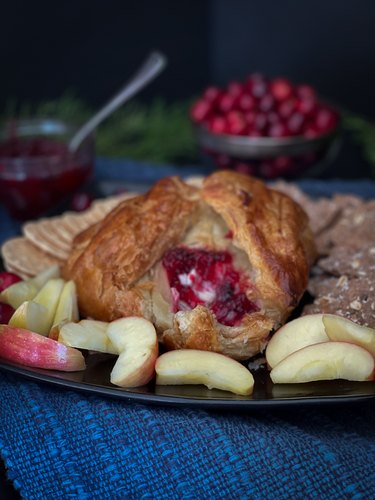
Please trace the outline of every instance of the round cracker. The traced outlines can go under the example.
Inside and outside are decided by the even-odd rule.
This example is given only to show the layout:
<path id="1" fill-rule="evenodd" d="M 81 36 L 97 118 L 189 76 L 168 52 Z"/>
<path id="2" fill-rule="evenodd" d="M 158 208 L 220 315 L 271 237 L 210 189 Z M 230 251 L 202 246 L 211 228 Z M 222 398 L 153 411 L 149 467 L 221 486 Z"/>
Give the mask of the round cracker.
<path id="1" fill-rule="evenodd" d="M 5 266 L 9 266 L 22 272 L 31 275 L 35 275 L 51 265 L 56 264 L 60 265 L 61 261 L 55 257 L 48 254 L 37 247 L 24 237 L 18 237 L 6 241 L 2 246 L 1 251 Z"/>

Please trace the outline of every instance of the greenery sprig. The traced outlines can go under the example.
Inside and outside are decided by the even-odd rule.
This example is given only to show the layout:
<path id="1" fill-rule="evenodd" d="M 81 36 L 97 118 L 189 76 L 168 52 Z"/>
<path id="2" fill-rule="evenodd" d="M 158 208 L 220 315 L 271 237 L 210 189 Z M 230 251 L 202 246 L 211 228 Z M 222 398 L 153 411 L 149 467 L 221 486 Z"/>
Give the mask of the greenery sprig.
<path id="1" fill-rule="evenodd" d="M 138 160 L 152 161 L 156 163 L 187 163 L 197 161 L 197 149 L 194 137 L 194 133 L 188 115 L 189 102 L 180 102 L 168 104 L 161 99 L 156 99 L 148 105 L 134 100 L 126 104 L 112 115 L 99 126 L 96 133 L 96 147 L 98 156 L 117 157 L 126 157 Z M 53 117 L 78 125 L 83 123 L 95 112 L 84 102 L 69 91 L 58 99 L 41 103 L 36 105 L 24 104 L 19 104 L 14 101 L 8 102 L 2 121 L 12 118 Z"/>

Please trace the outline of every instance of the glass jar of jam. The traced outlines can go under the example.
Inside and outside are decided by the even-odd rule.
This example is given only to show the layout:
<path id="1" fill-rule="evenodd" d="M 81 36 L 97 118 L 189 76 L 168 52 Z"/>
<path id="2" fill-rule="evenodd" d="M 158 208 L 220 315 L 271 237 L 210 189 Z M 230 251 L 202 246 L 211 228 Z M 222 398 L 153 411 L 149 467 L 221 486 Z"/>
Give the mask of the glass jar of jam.
<path id="1" fill-rule="evenodd" d="M 37 217 L 56 206 L 89 179 L 93 170 L 95 152 L 93 136 L 89 136 L 74 153 L 69 150 L 68 144 L 75 131 L 73 126 L 62 121 L 51 119 L 37 119 L 14 121 L 9 123 L 0 131 L 0 203 L 4 204 L 12 216 L 20 221 Z"/>

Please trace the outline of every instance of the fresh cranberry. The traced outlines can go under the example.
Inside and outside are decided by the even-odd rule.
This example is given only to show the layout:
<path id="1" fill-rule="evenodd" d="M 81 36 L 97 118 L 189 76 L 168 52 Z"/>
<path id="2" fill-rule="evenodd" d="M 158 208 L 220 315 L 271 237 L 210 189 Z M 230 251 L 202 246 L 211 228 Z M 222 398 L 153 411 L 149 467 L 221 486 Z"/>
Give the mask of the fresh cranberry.
<path id="1" fill-rule="evenodd" d="M 270 91 L 275 100 L 280 101 L 284 101 L 288 99 L 292 96 L 293 92 L 293 87 L 291 83 L 287 79 L 283 78 L 274 78 L 270 83 L 269 88 L 270 86 Z"/>
<path id="2" fill-rule="evenodd" d="M 307 138 L 311 138 L 311 139 L 319 136 L 320 134 L 320 132 L 315 123 L 311 123 L 309 122 L 305 124 L 303 128 L 303 135 Z"/>
<path id="3" fill-rule="evenodd" d="M 231 168 L 232 162 L 232 158 L 227 155 L 223 154 L 217 154 L 213 156 L 218 167 L 222 169 L 226 169 Z"/>
<path id="4" fill-rule="evenodd" d="M 280 123 L 280 117 L 278 113 L 274 111 L 269 111 L 271 112 L 267 113 L 267 121 L 269 125 L 275 124 L 276 123 Z"/>
<path id="5" fill-rule="evenodd" d="M 250 111 L 254 109 L 256 105 L 256 101 L 253 96 L 247 93 L 243 93 L 239 98 L 237 104 L 239 109 L 244 112 Z"/>
<path id="6" fill-rule="evenodd" d="M 298 135 L 301 133 L 304 122 L 304 117 L 301 113 L 295 112 L 290 116 L 290 117 L 287 122 L 287 126 L 289 134 L 292 135 Z"/>
<path id="7" fill-rule="evenodd" d="M 274 171 L 279 175 L 282 175 L 287 173 L 291 171 L 294 165 L 293 159 L 290 157 L 285 156 L 281 156 L 274 159 L 273 164 Z"/>
<path id="8" fill-rule="evenodd" d="M 207 102 L 215 105 L 222 93 L 222 91 L 218 88 L 213 86 L 209 86 L 205 91 L 203 95 L 203 99 Z"/>
<path id="9" fill-rule="evenodd" d="M 302 85 L 297 85 L 295 91 L 296 91 L 296 95 L 302 99 L 316 99 L 316 93 L 314 89 L 314 88 L 309 85 L 305 84 L 300 84 Z"/>
<path id="10" fill-rule="evenodd" d="M 240 82 L 234 81 L 233 81 L 228 84 L 227 89 L 228 94 L 238 98 L 243 92 L 243 86 Z"/>
<path id="11" fill-rule="evenodd" d="M 242 113 L 237 111 L 232 111 L 228 113 L 227 117 L 228 129 L 228 133 L 235 135 L 241 135 L 245 133 L 246 129 L 246 122 L 244 117 Z"/>
<path id="12" fill-rule="evenodd" d="M 300 98 L 296 100 L 296 110 L 302 114 L 306 116 L 308 116 L 312 114 L 315 110 L 317 105 L 316 100 L 313 98 L 306 98 L 308 97 L 301 99 Z"/>
<path id="13" fill-rule="evenodd" d="M 273 160 L 264 160 L 260 163 L 259 168 L 259 175 L 263 178 L 268 179 L 272 179 L 278 176 L 278 172 L 276 170 L 274 166 Z"/>
<path id="14" fill-rule="evenodd" d="M 253 138 L 256 138 L 263 137 L 263 135 L 260 131 L 253 127 L 248 127 L 247 131 L 247 135 Z"/>
<path id="15" fill-rule="evenodd" d="M 14 310 L 10 305 L 3 303 L 0 302 L 0 324 L 8 324 L 10 319 L 12 316 L 14 312 Z"/>
<path id="16" fill-rule="evenodd" d="M 73 210 L 77 212 L 81 212 L 88 209 L 91 205 L 92 201 L 92 197 L 88 193 L 84 192 L 79 192 L 75 194 L 74 194 L 70 204 L 72 209 Z"/>
<path id="17" fill-rule="evenodd" d="M 259 74 L 253 74 L 247 79 L 246 83 L 246 87 L 252 96 L 259 99 L 260 98 L 267 93 L 268 88 L 268 84 L 266 80 L 263 75 Z"/>
<path id="18" fill-rule="evenodd" d="M 267 93 L 268 94 L 266 94 L 260 98 L 258 105 L 259 110 L 266 113 L 270 111 L 274 108 L 275 103 L 275 99 L 272 95 Z"/>
<path id="19" fill-rule="evenodd" d="M 317 110 L 315 117 L 315 124 L 318 130 L 322 132 L 328 132 L 332 128 L 333 128 L 336 123 L 337 119 L 336 114 L 330 109 L 326 107 L 322 107 Z"/>
<path id="20" fill-rule="evenodd" d="M 256 112 L 252 111 L 247 111 L 249 112 L 244 113 L 244 117 L 247 125 L 247 127 L 253 127 L 253 124 L 254 126 L 256 116 Z"/>
<path id="21" fill-rule="evenodd" d="M 281 122 L 277 122 L 279 123 L 274 123 L 269 126 L 268 131 L 268 137 L 279 138 L 288 136 L 288 130 L 287 126 L 283 123 Z"/>
<path id="22" fill-rule="evenodd" d="M 175 300 L 174 307 L 175 312 L 182 309 L 192 309 L 199 305 L 204 305 L 212 311 L 220 323 L 229 326 L 234 326 L 239 324 L 244 315 L 258 310 L 257 306 L 248 299 L 245 292 L 249 285 L 246 279 L 234 268 L 231 254 L 226 251 L 211 251 L 203 249 L 194 249 L 186 247 L 177 247 L 170 250 L 164 255 L 163 262 Z"/>
<path id="23" fill-rule="evenodd" d="M 254 123 L 254 127 L 258 132 L 263 133 L 265 132 L 267 125 L 267 118 L 266 114 L 262 113 L 257 113 L 255 117 Z"/>
<path id="24" fill-rule="evenodd" d="M 241 161 L 239 161 L 234 164 L 233 168 L 236 172 L 241 173 L 247 175 L 255 175 L 256 171 L 256 167 L 252 164 L 247 162 Z"/>
<path id="25" fill-rule="evenodd" d="M 0 272 L 0 292 L 4 290 L 15 283 L 22 281 L 22 278 L 16 274 L 11 272 Z"/>
<path id="26" fill-rule="evenodd" d="M 210 102 L 206 100 L 197 100 L 193 105 L 190 110 L 190 115 L 192 120 L 197 123 L 201 123 L 207 119 L 211 112 L 212 108 L 212 106 Z"/>
<path id="27" fill-rule="evenodd" d="M 227 132 L 228 130 L 228 126 L 227 122 L 225 118 L 221 116 L 215 116 L 210 119 L 208 123 L 208 127 L 211 132 L 215 134 L 222 134 Z"/>
<path id="28" fill-rule="evenodd" d="M 236 102 L 236 97 L 231 94 L 227 93 L 223 93 L 225 94 L 222 94 L 218 101 L 217 106 L 219 110 L 220 111 L 224 114 L 226 114 L 230 111 L 234 109 Z"/>
<path id="29" fill-rule="evenodd" d="M 283 102 L 279 103 L 278 109 L 278 113 L 281 119 L 288 119 L 292 114 L 295 111 L 296 101 L 294 98 L 290 98 L 290 99 L 282 101 Z"/>

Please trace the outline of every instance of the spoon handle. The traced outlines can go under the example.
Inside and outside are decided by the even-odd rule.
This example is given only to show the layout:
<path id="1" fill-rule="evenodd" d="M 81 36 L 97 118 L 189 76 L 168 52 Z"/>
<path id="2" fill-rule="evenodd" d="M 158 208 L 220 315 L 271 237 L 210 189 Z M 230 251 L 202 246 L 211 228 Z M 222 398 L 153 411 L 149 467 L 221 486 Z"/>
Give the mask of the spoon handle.
<path id="1" fill-rule="evenodd" d="M 161 72 L 166 65 L 167 61 L 165 56 L 159 52 L 152 52 L 143 64 L 133 76 L 117 94 L 87 122 L 78 130 L 69 143 L 69 151 L 75 152 L 83 140 L 106 118 L 114 111 L 143 88 Z"/>

